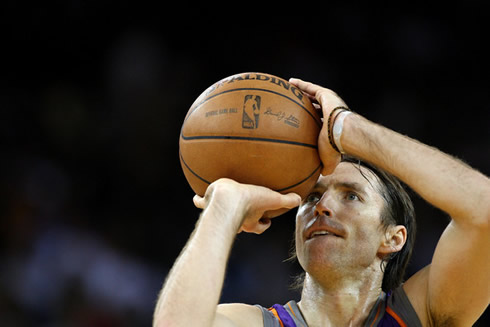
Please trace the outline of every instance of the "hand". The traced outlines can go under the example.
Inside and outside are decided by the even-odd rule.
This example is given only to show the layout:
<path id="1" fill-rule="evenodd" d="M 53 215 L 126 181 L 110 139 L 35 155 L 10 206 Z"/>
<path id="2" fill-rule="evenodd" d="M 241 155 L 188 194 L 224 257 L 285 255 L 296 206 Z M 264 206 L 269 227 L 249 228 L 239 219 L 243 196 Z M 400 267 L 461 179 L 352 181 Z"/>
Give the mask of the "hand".
<path id="1" fill-rule="evenodd" d="M 331 174 L 342 158 L 336 150 L 334 150 L 329 141 L 328 132 L 327 119 L 333 109 L 340 106 L 347 107 L 345 103 L 335 92 L 312 83 L 300 80 L 301 79 L 291 78 L 289 82 L 299 88 L 302 92 L 308 96 L 317 110 L 321 110 L 324 118 L 323 122 L 324 122 L 323 126 L 320 132 L 318 143 L 320 157 L 323 164 L 322 175 L 326 175 Z"/>
<path id="2" fill-rule="evenodd" d="M 236 219 L 239 227 L 238 234 L 242 231 L 259 234 L 262 233 L 270 227 L 272 218 L 285 209 L 291 209 L 298 206 L 301 201 L 300 196 L 294 193 L 290 193 L 285 195 L 274 191 L 265 187 L 246 184 L 241 184 L 229 179 L 222 178 L 209 185 L 203 198 L 195 194 L 193 201 L 196 207 L 203 209 L 213 206 L 218 210 L 225 219 Z"/>

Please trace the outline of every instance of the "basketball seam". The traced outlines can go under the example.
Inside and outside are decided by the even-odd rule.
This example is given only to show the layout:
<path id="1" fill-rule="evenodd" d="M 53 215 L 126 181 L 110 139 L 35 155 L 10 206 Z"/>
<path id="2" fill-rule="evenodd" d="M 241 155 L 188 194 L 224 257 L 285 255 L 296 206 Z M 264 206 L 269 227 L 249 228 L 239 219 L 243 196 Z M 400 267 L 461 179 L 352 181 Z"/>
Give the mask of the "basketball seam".
<path id="1" fill-rule="evenodd" d="M 288 189 L 294 188 L 295 187 L 303 183 L 309 179 L 321 168 L 322 164 L 320 162 L 320 165 L 309 175 L 304 179 L 297 183 L 285 188 L 280 189 L 276 189 L 275 191 L 280 192 L 282 192 Z"/>
<path id="2" fill-rule="evenodd" d="M 317 150 L 317 145 L 298 142 L 285 140 L 276 139 L 262 138 L 255 137 L 233 136 L 196 136 L 188 137 L 181 134 L 182 139 L 187 141 L 196 140 L 207 140 L 220 139 L 239 140 L 252 141 L 269 142 L 286 144 L 290 145 L 294 145 L 312 148 Z"/>
<path id="3" fill-rule="evenodd" d="M 193 171 L 186 162 L 183 157 L 181 153 L 180 156 L 180 157 L 186 168 L 194 175 L 202 181 L 209 185 L 210 184 L 212 183 L 208 181 L 203 178 Z"/>
<path id="4" fill-rule="evenodd" d="M 209 100 L 217 96 L 227 93 L 229 93 L 237 91 L 247 91 L 251 90 L 267 92 L 275 94 L 285 98 L 291 101 L 299 106 L 311 117 L 320 128 L 322 127 L 322 123 L 317 120 L 310 111 L 306 108 L 300 103 L 293 99 L 279 92 L 266 89 L 258 88 L 234 88 L 236 89 L 226 90 L 221 92 L 210 96 L 203 100 L 194 107 L 187 116 L 184 120 L 184 124 L 187 120 L 192 114 L 196 109 Z"/>
<path id="5" fill-rule="evenodd" d="M 321 168 L 322 164 L 320 162 L 320 165 L 314 169 L 312 173 L 310 173 L 307 177 L 300 181 L 292 185 L 279 189 L 275 189 L 275 191 L 280 192 L 290 189 L 299 185 L 303 183 L 309 179 Z M 183 154 L 180 154 L 180 158 L 188 170 L 199 179 L 209 185 L 212 183 L 203 178 L 191 169 L 187 163 L 185 161 L 182 155 Z"/>

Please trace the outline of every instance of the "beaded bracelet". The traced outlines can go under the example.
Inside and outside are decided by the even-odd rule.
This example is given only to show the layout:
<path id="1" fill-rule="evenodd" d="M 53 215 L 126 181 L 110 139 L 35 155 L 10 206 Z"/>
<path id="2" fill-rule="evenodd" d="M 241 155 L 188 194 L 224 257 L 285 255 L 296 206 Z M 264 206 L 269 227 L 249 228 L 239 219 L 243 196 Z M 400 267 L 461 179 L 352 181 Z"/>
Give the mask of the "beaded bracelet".
<path id="1" fill-rule="evenodd" d="M 332 123 L 332 117 L 335 111 L 339 110 L 344 111 L 350 111 L 350 109 L 346 107 L 342 106 L 338 106 L 333 109 L 330 113 L 327 122 L 327 132 L 329 140 L 329 142 L 333 149 L 340 153 L 342 153 L 341 152 L 335 143 L 333 137 L 332 133 L 333 125 L 338 115 L 336 116 L 334 121 Z"/>

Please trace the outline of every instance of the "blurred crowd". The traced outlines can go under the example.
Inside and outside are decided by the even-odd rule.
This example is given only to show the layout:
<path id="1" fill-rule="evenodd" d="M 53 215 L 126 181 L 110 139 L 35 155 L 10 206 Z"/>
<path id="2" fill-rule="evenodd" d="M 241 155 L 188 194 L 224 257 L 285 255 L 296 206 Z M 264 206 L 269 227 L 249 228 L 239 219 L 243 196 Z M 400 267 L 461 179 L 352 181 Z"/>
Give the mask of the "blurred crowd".
<path id="1" fill-rule="evenodd" d="M 157 295 L 171 266 L 190 235 L 200 211 L 192 205 L 193 194 L 184 177 L 178 159 L 178 140 L 181 123 L 190 105 L 203 90 L 220 79 L 239 72 L 259 71 L 287 78 L 298 77 L 332 88 L 342 96 L 351 108 L 366 117 L 458 157 L 485 174 L 490 174 L 490 98 L 488 76 L 485 71 L 489 55 L 485 12 L 477 1 L 449 11 L 375 8 L 330 4 L 326 17 L 312 17 L 306 8 L 274 16 L 252 7 L 239 13 L 187 8 L 187 3 L 155 5 L 81 1 L 68 1 L 27 7 L 8 3 L 2 12 L 4 55 L 0 95 L 0 205 L 0 326 L 150 326 Z M 267 306 L 299 297 L 289 286 L 300 268 L 297 263 L 285 261 L 289 256 L 294 228 L 294 211 L 276 220 L 264 235 L 239 235 L 231 256 L 221 301 L 255 303 Z M 429 263 L 438 238 L 449 218 L 412 193 L 418 217 L 418 239 L 407 276 Z M 487 312 L 475 326 L 486 326 L 490 320 Z"/>

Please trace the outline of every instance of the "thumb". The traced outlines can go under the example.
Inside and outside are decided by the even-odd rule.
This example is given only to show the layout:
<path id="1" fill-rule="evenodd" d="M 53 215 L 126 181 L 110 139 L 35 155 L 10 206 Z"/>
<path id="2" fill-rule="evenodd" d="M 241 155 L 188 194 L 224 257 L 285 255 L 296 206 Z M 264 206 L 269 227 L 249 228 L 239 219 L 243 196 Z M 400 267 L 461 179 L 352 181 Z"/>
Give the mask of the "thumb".
<path id="1" fill-rule="evenodd" d="M 200 209 L 204 209 L 205 205 L 205 201 L 204 198 L 196 194 L 193 198 L 194 205 L 198 208 Z"/>
<path id="2" fill-rule="evenodd" d="M 296 207 L 300 205 L 301 201 L 301 197 L 298 194 L 294 193 L 289 193 L 281 196 L 281 208 L 286 208 L 291 209 Z"/>
<path id="3" fill-rule="evenodd" d="M 277 202 L 276 200 L 274 207 L 273 205 L 264 213 L 262 218 L 273 218 L 279 216 L 292 209 L 300 205 L 301 203 L 301 198 L 298 194 L 294 193 L 289 193 L 284 195 L 279 193 Z"/>

